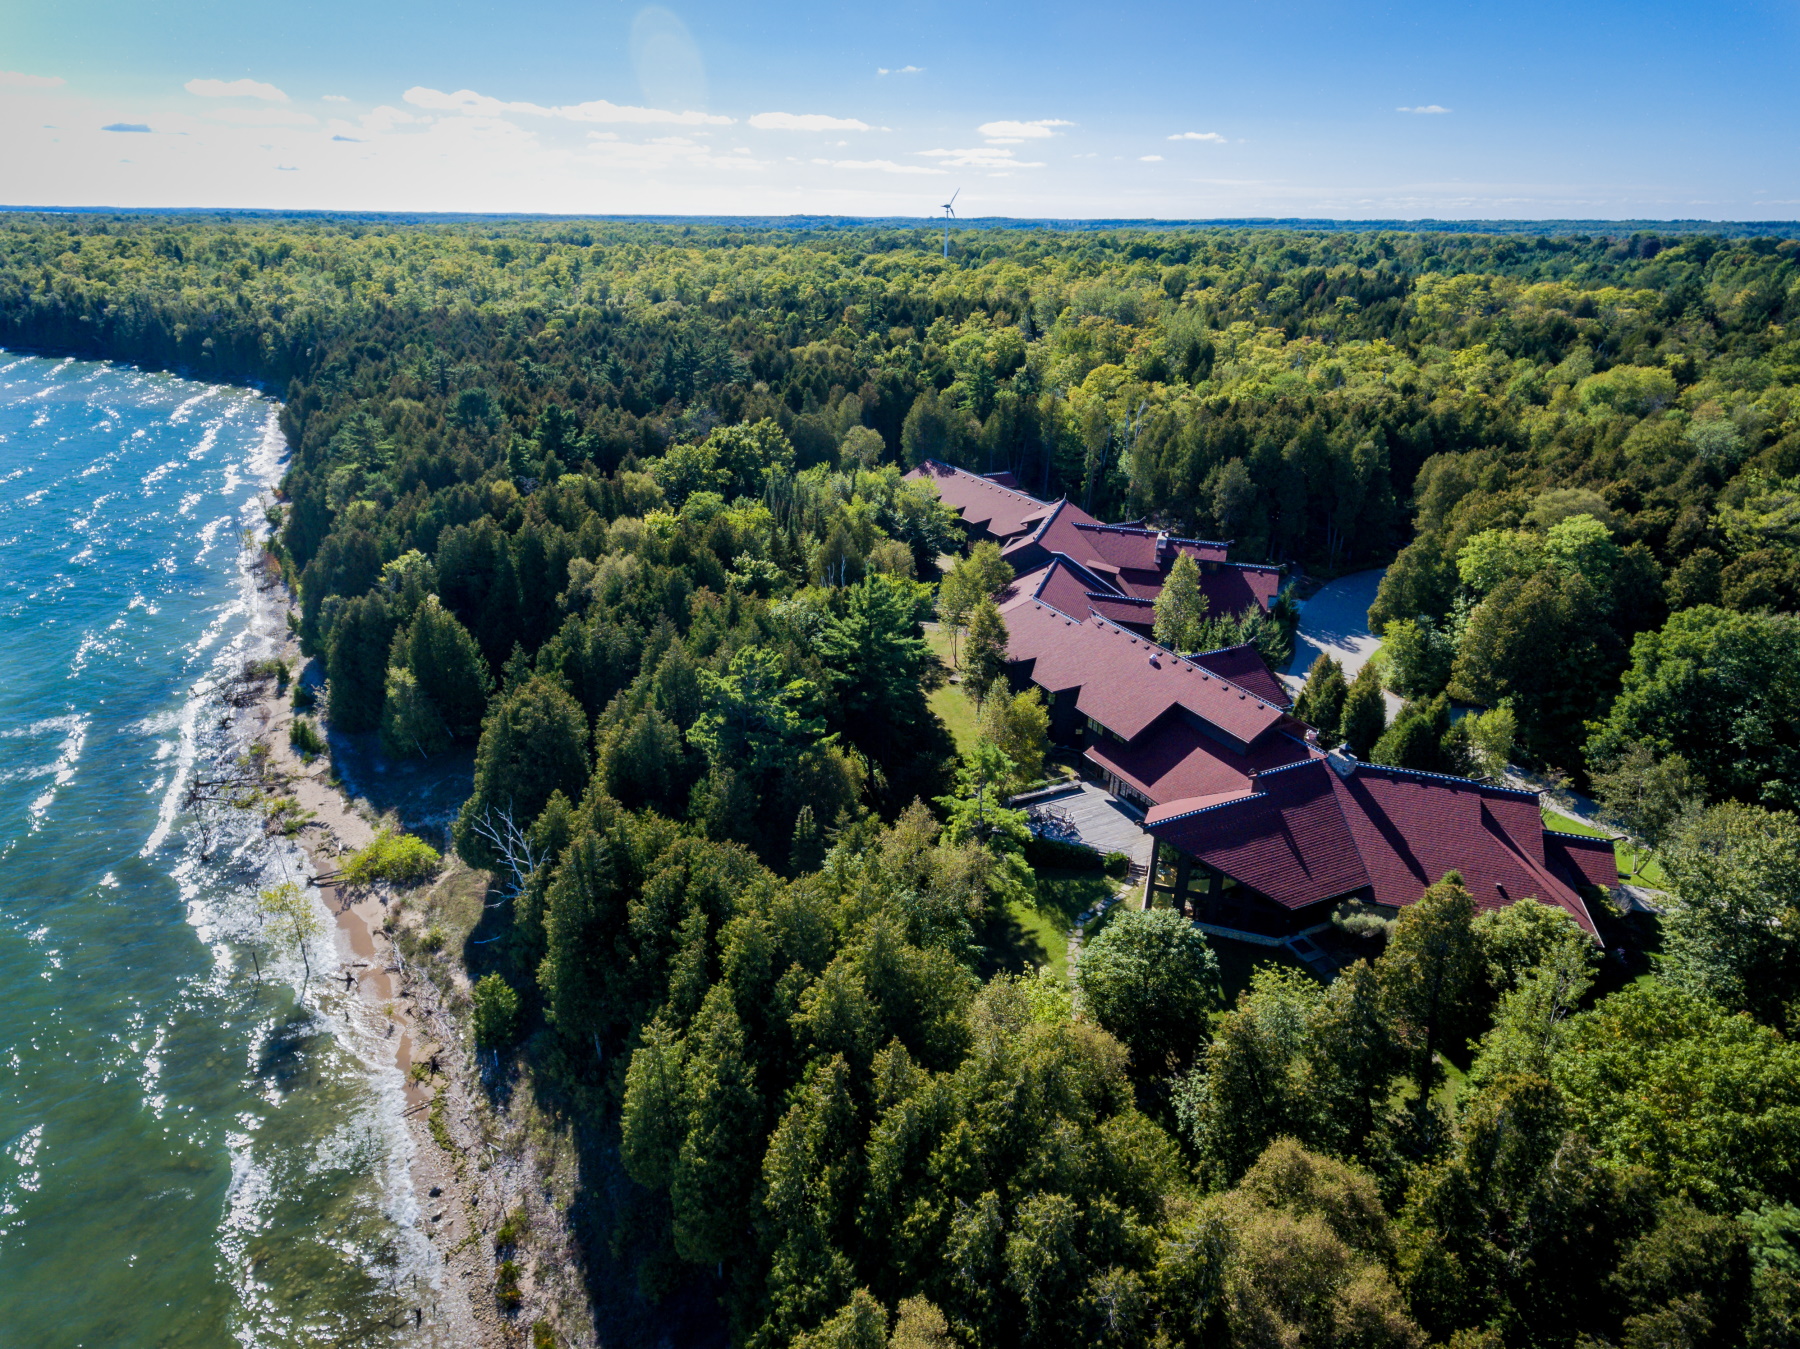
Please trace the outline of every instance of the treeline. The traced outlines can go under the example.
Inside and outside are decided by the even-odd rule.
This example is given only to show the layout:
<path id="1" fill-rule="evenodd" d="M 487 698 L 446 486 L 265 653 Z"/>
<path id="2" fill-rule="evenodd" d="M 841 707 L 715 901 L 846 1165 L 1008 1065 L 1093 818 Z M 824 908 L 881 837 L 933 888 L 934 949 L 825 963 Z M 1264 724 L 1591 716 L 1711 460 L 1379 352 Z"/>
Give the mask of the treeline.
<path id="1" fill-rule="evenodd" d="M 911 229 L 783 233 L 725 226 L 241 221 L 85 216 L 0 221 L 0 341 L 263 383 L 283 393 L 292 459 L 271 556 L 300 591 L 299 634 L 326 666 L 334 731 L 376 733 L 394 756 L 475 745 L 474 790 L 453 831 L 461 856 L 496 873 L 493 917 L 465 954 L 482 978 L 475 1024 L 636 1178 L 616 1225 L 587 1239 L 626 1254 L 645 1298 L 704 1284 L 746 1345 L 1065 1345 L 1739 1346 L 1793 1345 L 1800 1311 L 1800 1064 L 1795 1061 L 1800 830 L 1782 814 L 1796 721 L 1786 497 L 1795 474 L 1795 244 L 1699 237 L 1612 240 L 1256 231 L 980 232 L 942 259 Z M 1032 889 L 1021 820 L 998 800 L 1042 759 L 1042 707 L 999 690 L 991 576 L 966 596 L 980 738 L 960 757 L 927 699 L 945 673 L 922 637 L 955 521 L 903 468 L 926 455 L 1017 473 L 1031 490 L 1237 543 L 1235 553 L 1329 570 L 1396 560 L 1377 606 L 1390 659 L 1315 718 L 1356 745 L 1491 769 L 1518 742 L 1541 763 L 1653 785 L 1659 849 L 1675 894 L 1659 976 L 1597 1000 L 1587 939 L 1535 904 L 1484 917 L 1450 877 L 1383 934 L 1377 915 L 1352 916 L 1380 953 L 1324 987 L 1265 973 L 1229 1008 L 1209 943 L 1166 911 L 1114 916 L 1081 961 L 1080 984 L 995 972 L 996 934 Z M 1388 736 L 1376 676 L 1414 700 Z M 1453 735 L 1451 696 L 1494 709 Z"/>

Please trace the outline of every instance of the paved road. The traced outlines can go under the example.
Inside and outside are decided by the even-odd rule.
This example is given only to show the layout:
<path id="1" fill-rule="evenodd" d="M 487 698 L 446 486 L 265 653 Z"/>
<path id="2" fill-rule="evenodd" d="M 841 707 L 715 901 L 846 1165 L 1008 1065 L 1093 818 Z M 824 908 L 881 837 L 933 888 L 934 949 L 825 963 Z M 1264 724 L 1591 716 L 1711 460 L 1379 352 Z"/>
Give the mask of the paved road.
<path id="1" fill-rule="evenodd" d="M 1368 626 L 1368 613 L 1386 568 L 1357 572 L 1334 580 L 1302 603 L 1294 657 L 1283 677 L 1290 689 L 1298 690 L 1315 658 L 1326 652 L 1340 661 L 1347 679 L 1353 679 L 1381 644 Z"/>

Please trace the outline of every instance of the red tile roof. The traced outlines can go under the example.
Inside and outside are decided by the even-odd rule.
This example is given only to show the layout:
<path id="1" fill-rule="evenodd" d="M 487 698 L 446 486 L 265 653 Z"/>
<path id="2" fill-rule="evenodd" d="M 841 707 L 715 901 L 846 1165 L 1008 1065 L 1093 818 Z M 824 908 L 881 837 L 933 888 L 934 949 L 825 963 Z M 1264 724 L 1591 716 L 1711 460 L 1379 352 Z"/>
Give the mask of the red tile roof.
<path id="1" fill-rule="evenodd" d="M 1291 708 L 1292 700 L 1282 682 L 1269 668 L 1254 644 L 1245 643 L 1212 651 L 1188 655 L 1188 660 L 1233 682 L 1281 708 Z"/>
<path id="2" fill-rule="evenodd" d="M 1116 774 L 1154 804 L 1245 791 L 1251 786 L 1253 775 L 1304 760 L 1316 754 L 1300 738 L 1299 723 L 1289 723 L 1289 734 L 1275 733 L 1264 735 L 1240 755 L 1193 725 L 1179 712 L 1170 712 L 1129 745 L 1093 736 L 1084 756 L 1101 769 Z"/>
<path id="3" fill-rule="evenodd" d="M 1609 853 L 1575 845 L 1543 828 L 1536 795 L 1445 776 L 1357 763 L 1347 776 L 1334 771 L 1323 759 L 1261 774 L 1255 794 L 1222 802 L 1207 798 L 1167 803 L 1148 812 L 1151 833 L 1290 909 L 1362 890 L 1383 906 L 1406 906 L 1450 870 L 1460 871 L 1478 910 L 1491 910 L 1528 896 L 1564 908 L 1588 933 L 1596 930 L 1577 886 L 1617 884 Z"/>
<path id="4" fill-rule="evenodd" d="M 1009 634 L 1009 660 L 1031 663 L 1029 678 L 1051 693 L 1078 688 L 1077 709 L 1129 742 L 1172 707 L 1182 706 L 1230 739 L 1247 746 L 1284 718 L 1283 710 L 1157 645 L 1090 612 L 1083 621 L 1026 594 L 1020 594 L 1001 606 Z"/>
<path id="5" fill-rule="evenodd" d="M 929 481 L 935 485 L 942 501 L 959 511 L 964 524 L 1002 541 L 1012 539 L 1037 527 L 1053 507 L 1009 485 L 935 460 L 927 460 L 905 475 L 909 479 Z"/>
<path id="6" fill-rule="evenodd" d="M 1197 561 L 1226 561 L 1231 541 L 1220 541 L 1178 538 L 1172 538 L 1168 541 L 1175 551 L 1193 556 Z"/>

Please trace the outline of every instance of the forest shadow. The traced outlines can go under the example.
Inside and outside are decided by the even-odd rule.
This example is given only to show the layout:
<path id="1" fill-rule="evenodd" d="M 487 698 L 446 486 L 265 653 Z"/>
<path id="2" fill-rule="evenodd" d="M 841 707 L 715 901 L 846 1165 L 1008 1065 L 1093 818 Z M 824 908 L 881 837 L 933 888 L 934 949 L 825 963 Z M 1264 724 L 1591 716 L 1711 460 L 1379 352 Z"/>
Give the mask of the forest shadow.
<path id="1" fill-rule="evenodd" d="M 343 791 L 354 801 L 365 803 L 378 815 L 394 814 L 406 831 L 417 834 L 442 852 L 448 848 L 450 827 L 473 789 L 474 748 L 464 746 L 431 758 L 394 760 L 383 752 L 377 734 L 352 734 L 326 729 L 332 767 Z"/>

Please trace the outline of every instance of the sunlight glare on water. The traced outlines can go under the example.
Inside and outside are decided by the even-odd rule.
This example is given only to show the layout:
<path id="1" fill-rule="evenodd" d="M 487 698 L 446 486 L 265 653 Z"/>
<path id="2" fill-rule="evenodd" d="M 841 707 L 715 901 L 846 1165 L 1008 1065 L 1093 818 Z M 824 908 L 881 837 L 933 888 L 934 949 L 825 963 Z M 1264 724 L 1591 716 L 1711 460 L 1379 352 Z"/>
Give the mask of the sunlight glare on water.
<path id="1" fill-rule="evenodd" d="M 256 601 L 239 549 L 283 454 L 274 405 L 256 394 L 108 365 L 0 354 L 0 1020 L 0 1344 L 102 1347 L 401 1343 L 434 1269 L 405 1178 L 410 1148 L 399 1118 L 400 1075 L 386 1062 L 375 1017 L 329 983 L 339 955 L 329 935 L 311 952 L 314 980 L 301 998 L 301 963 L 266 949 L 253 961 L 257 888 L 305 872 L 298 849 L 265 839 L 255 819 L 237 817 L 206 861 L 180 805 L 188 775 L 235 751 L 207 685 L 272 649 L 275 617 Z"/>

